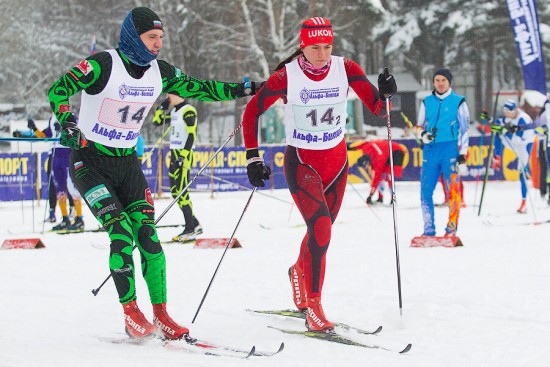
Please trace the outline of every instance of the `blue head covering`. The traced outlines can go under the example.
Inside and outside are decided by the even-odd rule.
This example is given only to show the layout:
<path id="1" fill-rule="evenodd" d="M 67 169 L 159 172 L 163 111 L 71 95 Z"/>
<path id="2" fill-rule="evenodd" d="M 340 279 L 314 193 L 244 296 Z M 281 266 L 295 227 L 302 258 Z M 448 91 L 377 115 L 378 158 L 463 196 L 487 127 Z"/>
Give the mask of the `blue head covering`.
<path id="1" fill-rule="evenodd" d="M 505 103 L 503 107 L 504 110 L 507 111 L 513 111 L 515 110 L 517 106 L 516 102 L 512 99 L 508 99 Z"/>
<path id="2" fill-rule="evenodd" d="M 133 63 L 140 66 L 146 66 L 156 59 L 157 55 L 148 50 L 140 38 L 140 35 L 152 29 L 163 29 L 160 19 L 152 10 L 144 7 L 138 7 L 130 11 L 123 22 L 120 35 L 120 40 L 118 46 L 121 52 Z"/>

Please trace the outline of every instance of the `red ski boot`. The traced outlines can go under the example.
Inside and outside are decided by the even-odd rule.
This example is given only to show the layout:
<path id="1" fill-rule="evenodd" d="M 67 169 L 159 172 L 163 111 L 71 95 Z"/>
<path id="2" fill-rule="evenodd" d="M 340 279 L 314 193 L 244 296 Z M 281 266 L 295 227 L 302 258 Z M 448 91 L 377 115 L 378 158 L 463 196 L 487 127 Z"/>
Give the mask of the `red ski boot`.
<path id="1" fill-rule="evenodd" d="M 150 335 L 156 331 L 156 327 L 148 321 L 138 307 L 135 300 L 127 304 L 123 304 L 124 315 L 125 323 L 125 329 L 127 334 L 132 338 L 142 338 Z"/>
<path id="2" fill-rule="evenodd" d="M 526 201 L 527 200 L 523 199 L 519 208 L 517 209 L 517 213 L 523 214 L 527 213 L 526 202 Z"/>
<path id="3" fill-rule="evenodd" d="M 308 298 L 308 308 L 306 314 L 306 326 L 309 331 L 320 332 L 326 333 L 334 330 L 334 324 L 327 320 L 324 314 L 319 296 L 316 298 Z"/>
<path id="4" fill-rule="evenodd" d="M 181 339 L 184 335 L 189 334 L 189 329 L 178 324 L 168 315 L 166 308 L 166 302 L 161 304 L 153 304 L 154 320 L 155 325 L 156 325 L 166 339 L 176 340 L 177 339 Z"/>
<path id="5" fill-rule="evenodd" d="M 307 298 L 304 281 L 304 274 L 302 269 L 296 264 L 290 267 L 288 272 L 290 281 L 291 283 L 293 300 L 295 304 L 299 311 L 303 312 L 307 309 L 308 305 Z"/>

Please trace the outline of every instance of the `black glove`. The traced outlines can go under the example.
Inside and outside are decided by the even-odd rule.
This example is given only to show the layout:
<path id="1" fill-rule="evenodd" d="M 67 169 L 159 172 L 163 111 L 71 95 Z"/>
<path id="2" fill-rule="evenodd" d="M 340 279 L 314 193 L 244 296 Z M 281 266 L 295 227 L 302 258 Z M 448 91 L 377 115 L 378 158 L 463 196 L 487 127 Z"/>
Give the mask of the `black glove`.
<path id="1" fill-rule="evenodd" d="M 366 167 L 371 161 L 371 160 L 369 155 L 364 155 L 360 157 L 357 162 L 360 167 Z"/>
<path id="2" fill-rule="evenodd" d="M 261 82 L 251 81 L 250 81 L 248 77 L 245 77 L 244 80 L 243 87 L 244 95 L 251 96 L 255 95 L 259 90 L 266 82 L 266 81 Z"/>
<path id="3" fill-rule="evenodd" d="M 378 89 L 380 94 L 380 98 L 383 100 L 390 97 L 397 92 L 397 86 L 393 75 L 389 74 L 388 68 L 384 68 L 383 73 L 379 74 L 378 81 Z"/>
<path id="4" fill-rule="evenodd" d="M 167 110 L 170 104 L 170 100 L 169 98 L 165 98 L 165 99 L 160 105 L 157 109 Z"/>
<path id="5" fill-rule="evenodd" d="M 13 133 L 13 137 L 20 138 L 18 137 L 22 137 L 22 135 L 20 131 L 14 131 Z"/>
<path id="6" fill-rule="evenodd" d="M 28 128 L 34 131 L 38 130 L 33 119 L 29 118 L 28 121 L 28 125 L 27 123 Z"/>
<path id="7" fill-rule="evenodd" d="M 425 130 L 421 133 L 421 138 L 423 143 L 425 144 L 429 144 L 430 143 L 434 140 L 435 136 L 435 135 Z"/>
<path id="8" fill-rule="evenodd" d="M 506 130 L 511 133 L 514 134 L 520 130 L 520 127 L 518 125 L 514 125 L 510 123 L 507 123 L 505 126 Z"/>
<path id="9" fill-rule="evenodd" d="M 371 205 L 373 204 L 372 199 L 372 195 L 369 195 L 366 200 L 366 203 L 370 205 Z"/>
<path id="10" fill-rule="evenodd" d="M 75 122 L 70 121 L 66 121 L 62 126 L 60 138 L 60 144 L 68 147 L 75 150 L 78 150 L 87 146 L 87 141 Z"/>
<path id="11" fill-rule="evenodd" d="M 247 174 L 250 182 L 253 186 L 258 187 L 265 187 L 264 180 L 269 180 L 271 173 L 271 169 L 265 165 L 264 161 L 259 156 L 258 149 L 251 149 L 246 151 L 247 165 Z"/>

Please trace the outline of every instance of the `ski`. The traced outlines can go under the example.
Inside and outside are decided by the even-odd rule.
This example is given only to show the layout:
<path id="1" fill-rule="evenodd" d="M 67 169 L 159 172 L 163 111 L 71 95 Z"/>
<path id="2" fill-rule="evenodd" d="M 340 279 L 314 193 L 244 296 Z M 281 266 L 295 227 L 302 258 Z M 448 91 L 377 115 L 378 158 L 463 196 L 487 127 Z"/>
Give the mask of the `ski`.
<path id="1" fill-rule="evenodd" d="M 195 244 L 196 240 L 196 239 L 189 240 L 185 241 L 181 241 L 177 240 L 169 239 L 170 240 L 162 241 L 161 242 L 162 245 L 177 244 L 183 244 L 181 245 L 188 244 Z"/>
<path id="2" fill-rule="evenodd" d="M 251 349 L 244 349 L 236 347 L 225 346 L 197 339 L 187 336 L 180 340 L 170 340 L 162 338 L 157 335 L 150 336 L 152 337 L 138 338 L 121 337 L 115 338 L 103 337 L 99 337 L 99 340 L 115 344 L 144 345 L 153 343 L 155 345 L 163 347 L 170 350 L 186 352 L 214 356 L 221 356 L 246 359 L 253 356 L 266 357 L 274 356 L 284 350 L 284 343 L 281 343 L 278 349 L 273 352 L 257 351 L 254 345 Z"/>
<path id="3" fill-rule="evenodd" d="M 57 230 L 55 231 L 51 230 L 48 232 L 62 235 L 71 234 L 75 234 L 87 232 L 92 232 L 92 230 L 81 229 L 75 230 L 70 230 L 64 229 L 66 230 Z"/>
<path id="4" fill-rule="evenodd" d="M 247 311 L 255 313 L 270 315 L 274 315 L 294 318 L 305 319 L 305 314 L 297 310 L 292 310 L 288 309 L 284 310 L 254 310 L 248 309 Z M 336 328 L 340 328 L 347 331 L 353 331 L 365 335 L 373 335 L 377 334 L 382 331 L 383 327 L 379 326 L 373 330 L 367 330 L 352 326 L 345 323 L 337 322 L 333 322 Z"/>
<path id="5" fill-rule="evenodd" d="M 486 226 L 504 227 L 515 226 L 535 226 L 545 224 L 549 224 L 550 220 L 536 221 L 529 222 L 511 223 L 493 223 L 492 221 L 488 220 L 482 220 L 482 223 Z"/>
<path id="6" fill-rule="evenodd" d="M 61 234 L 61 235 L 65 234 L 86 233 L 106 232 L 104 228 L 102 227 L 98 227 L 96 228 L 87 229 L 71 230 L 61 230 L 55 231 L 51 230 L 47 231 L 51 233 Z M 163 225 L 156 225 L 156 229 L 161 228 L 178 227 L 182 225 L 180 224 L 165 224 Z"/>
<path id="7" fill-rule="evenodd" d="M 339 334 L 335 332 L 322 332 L 302 331 L 289 329 L 285 329 L 271 326 L 267 326 L 273 329 L 278 330 L 284 333 L 296 335 L 301 335 L 306 337 L 353 346 L 370 349 L 376 349 L 399 353 L 399 354 L 403 354 L 408 352 L 412 349 L 412 344 L 407 344 L 404 349 L 399 350 L 391 349 L 380 345 L 374 344 L 365 344 L 345 336 Z"/>

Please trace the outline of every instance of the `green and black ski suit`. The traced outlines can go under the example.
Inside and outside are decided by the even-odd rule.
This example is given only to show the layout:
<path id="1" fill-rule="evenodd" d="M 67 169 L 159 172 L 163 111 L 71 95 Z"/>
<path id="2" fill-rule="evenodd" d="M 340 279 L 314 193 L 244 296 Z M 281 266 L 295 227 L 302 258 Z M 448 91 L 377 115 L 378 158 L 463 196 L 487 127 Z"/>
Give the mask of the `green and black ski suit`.
<path id="1" fill-rule="evenodd" d="M 121 304 L 126 304 L 136 299 L 134 262 L 132 256 L 134 242 L 138 249 L 141 259 L 141 270 L 148 287 L 151 303 L 157 304 L 166 302 L 166 269 L 165 256 L 158 238 L 155 224 L 155 211 L 151 193 L 134 150 L 141 126 L 158 96 L 162 93 L 172 93 L 185 98 L 212 102 L 236 99 L 247 95 L 243 83 L 229 83 L 193 78 L 165 61 L 155 59 L 150 65 L 143 67 L 132 63 L 117 49 L 103 51 L 90 56 L 73 67 L 54 83 L 48 93 L 49 100 L 55 115 L 61 124 L 75 121 L 69 102 L 70 97 L 82 91 L 82 99 L 79 114 L 78 127 L 88 141 L 87 147 L 71 152 L 70 173 L 74 183 L 94 215 L 109 235 L 111 243 L 109 265 Z"/>

